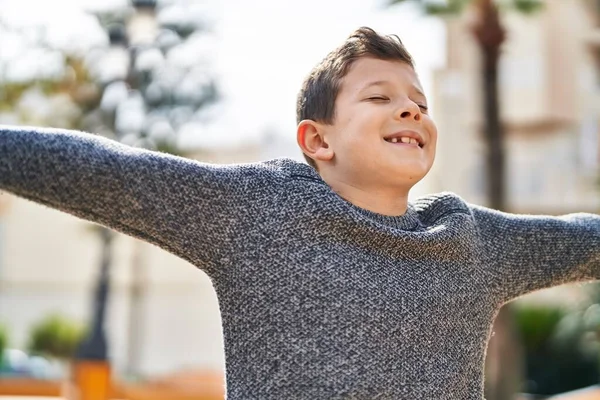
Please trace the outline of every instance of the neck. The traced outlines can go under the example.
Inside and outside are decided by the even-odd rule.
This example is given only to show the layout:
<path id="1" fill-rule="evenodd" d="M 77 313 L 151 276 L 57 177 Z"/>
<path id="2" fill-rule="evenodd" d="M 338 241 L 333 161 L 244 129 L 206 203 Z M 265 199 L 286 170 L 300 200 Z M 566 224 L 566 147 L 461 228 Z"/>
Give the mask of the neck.
<path id="1" fill-rule="evenodd" d="M 369 184 L 362 185 L 325 174 L 321 174 L 323 180 L 341 197 L 358 207 L 380 214 L 388 216 L 400 216 L 406 213 L 408 206 L 408 198 L 409 190 L 390 186 L 385 187 Z"/>

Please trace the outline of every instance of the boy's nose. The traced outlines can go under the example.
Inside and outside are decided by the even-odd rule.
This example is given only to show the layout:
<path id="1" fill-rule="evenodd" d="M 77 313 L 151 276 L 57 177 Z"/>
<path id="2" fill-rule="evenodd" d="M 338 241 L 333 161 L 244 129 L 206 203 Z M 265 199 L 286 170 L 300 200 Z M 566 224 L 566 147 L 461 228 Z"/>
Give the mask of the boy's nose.
<path id="1" fill-rule="evenodd" d="M 412 119 L 415 121 L 420 121 L 421 117 L 421 111 L 418 105 L 412 102 L 408 102 L 400 107 L 396 114 L 400 120 Z"/>

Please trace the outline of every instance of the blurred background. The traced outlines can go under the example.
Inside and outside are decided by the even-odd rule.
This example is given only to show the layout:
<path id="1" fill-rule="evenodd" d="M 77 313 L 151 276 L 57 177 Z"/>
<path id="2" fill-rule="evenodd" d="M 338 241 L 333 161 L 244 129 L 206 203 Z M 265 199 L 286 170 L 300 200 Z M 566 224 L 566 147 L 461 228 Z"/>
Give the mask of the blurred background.
<path id="1" fill-rule="evenodd" d="M 576 211 L 600 213 L 600 2 L 591 0 L 408 0 L 404 1 L 336 0 L 325 1 L 155 0 L 0 0 L 0 123 L 74 128 L 100 134 L 128 144 L 214 163 L 246 162 L 285 157 L 303 160 L 295 141 L 295 101 L 303 79 L 313 66 L 357 28 L 366 25 L 382 33 L 397 33 L 412 54 L 440 133 L 436 163 L 430 174 L 412 191 L 412 197 L 445 190 L 454 191 L 468 201 L 512 212 L 559 215 Z M 4 193 L 0 201 L 0 375 L 59 379 L 66 373 L 65 364 L 90 326 L 105 321 L 107 348 L 114 374 L 124 380 L 141 381 L 179 374 L 224 373 L 224 356 L 218 304 L 209 278 L 194 267 L 158 248 Z M 561 287 L 539 292 L 513 302 L 498 317 L 488 352 L 485 390 L 488 400 L 513 399 L 521 392 L 540 398 L 598 384 L 600 377 L 600 285 L 593 283 Z"/>

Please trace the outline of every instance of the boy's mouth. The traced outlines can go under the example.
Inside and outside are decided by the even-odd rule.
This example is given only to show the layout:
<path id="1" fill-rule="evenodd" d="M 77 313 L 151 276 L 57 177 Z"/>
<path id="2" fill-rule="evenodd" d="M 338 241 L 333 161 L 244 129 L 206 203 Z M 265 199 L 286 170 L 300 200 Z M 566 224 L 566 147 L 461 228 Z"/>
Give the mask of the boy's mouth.
<path id="1" fill-rule="evenodd" d="M 384 137 L 384 141 L 395 144 L 411 145 L 416 147 L 423 148 L 424 144 L 422 137 L 417 132 L 411 131 L 400 131 L 402 132 L 397 132 L 388 136 Z"/>

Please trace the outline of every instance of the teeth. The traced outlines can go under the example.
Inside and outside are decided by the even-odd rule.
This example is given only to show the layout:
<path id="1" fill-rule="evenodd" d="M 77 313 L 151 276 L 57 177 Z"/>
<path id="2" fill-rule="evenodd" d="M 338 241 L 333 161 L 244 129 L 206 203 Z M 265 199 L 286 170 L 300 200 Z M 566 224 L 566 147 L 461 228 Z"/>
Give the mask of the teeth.
<path id="1" fill-rule="evenodd" d="M 397 143 L 399 142 L 407 144 L 419 145 L 418 141 L 416 139 L 407 137 L 401 137 L 399 138 L 395 137 L 388 140 L 388 141 L 392 143 Z"/>

